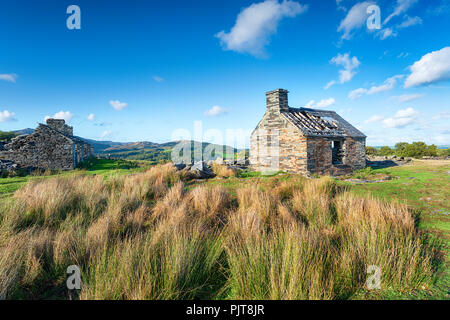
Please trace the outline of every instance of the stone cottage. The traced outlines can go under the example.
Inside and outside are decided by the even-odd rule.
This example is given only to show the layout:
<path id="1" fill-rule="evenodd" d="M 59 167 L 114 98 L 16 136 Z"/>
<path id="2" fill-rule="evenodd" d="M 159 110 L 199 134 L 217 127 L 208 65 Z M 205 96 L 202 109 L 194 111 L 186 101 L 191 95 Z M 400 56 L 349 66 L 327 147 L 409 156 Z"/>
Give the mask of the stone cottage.
<path id="1" fill-rule="evenodd" d="M 73 169 L 82 161 L 87 159 L 93 155 L 93 150 L 92 146 L 79 138 L 73 136 L 73 128 L 65 124 L 65 120 L 55 119 L 47 119 L 45 124 L 39 124 L 32 134 L 18 136 L 14 138 L 0 150 L 0 159 L 10 160 L 23 167 L 31 167 L 45 169 L 53 169 L 68 170 Z"/>
<path id="2" fill-rule="evenodd" d="M 354 170 L 363 169 L 366 165 L 365 144 L 366 136 L 333 111 L 329 111 L 304 108 L 291 108 L 288 104 L 288 90 L 278 89 L 266 93 L 266 113 L 250 136 L 250 164 L 255 170 L 266 171 L 281 171 L 306 174 L 327 174 L 336 175 L 350 173 Z"/>

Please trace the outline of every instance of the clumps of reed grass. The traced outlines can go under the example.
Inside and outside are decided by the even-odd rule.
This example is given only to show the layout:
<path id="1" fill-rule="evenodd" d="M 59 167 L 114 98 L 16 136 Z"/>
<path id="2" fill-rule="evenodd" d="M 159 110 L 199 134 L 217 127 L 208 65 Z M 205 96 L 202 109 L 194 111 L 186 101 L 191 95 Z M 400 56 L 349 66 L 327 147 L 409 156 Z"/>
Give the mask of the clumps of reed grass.
<path id="1" fill-rule="evenodd" d="M 69 296 L 65 287 L 66 267 L 77 264 L 82 270 L 83 287 L 76 297 L 83 299 L 211 299 L 221 298 L 242 299 L 346 299 L 363 291 L 369 264 L 381 267 L 381 290 L 409 291 L 431 286 L 434 272 L 435 252 L 415 227 L 413 218 L 405 205 L 385 202 L 368 197 L 359 197 L 340 189 L 331 178 L 312 179 L 271 177 L 269 182 L 236 189 L 235 195 L 221 186 L 206 185 L 187 187 L 182 174 L 169 164 L 153 167 L 144 172 L 129 175 L 95 176 L 73 175 L 30 182 L 15 193 L 11 200 L 3 202 L 0 212 L 0 298 L 65 298 Z"/>
<path id="2" fill-rule="evenodd" d="M 425 245 L 406 206 L 394 203 L 385 203 L 375 199 L 357 197 L 350 193 L 342 192 L 330 178 L 322 178 L 306 181 L 302 187 L 292 192 L 292 197 L 280 201 L 279 193 L 261 190 L 256 187 L 238 190 L 238 210 L 230 217 L 225 245 L 230 271 L 230 275 L 227 285 L 231 298 L 240 299 L 340 299 L 347 298 L 364 289 L 367 276 L 367 267 L 371 265 L 378 266 L 382 272 L 381 289 L 402 291 L 431 285 L 433 276 L 433 250 Z"/>
<path id="3" fill-rule="evenodd" d="M 238 173 L 239 171 L 236 169 L 231 168 L 226 165 L 220 163 L 214 162 L 213 162 L 211 166 L 212 170 L 216 176 L 224 178 L 235 177 Z"/>

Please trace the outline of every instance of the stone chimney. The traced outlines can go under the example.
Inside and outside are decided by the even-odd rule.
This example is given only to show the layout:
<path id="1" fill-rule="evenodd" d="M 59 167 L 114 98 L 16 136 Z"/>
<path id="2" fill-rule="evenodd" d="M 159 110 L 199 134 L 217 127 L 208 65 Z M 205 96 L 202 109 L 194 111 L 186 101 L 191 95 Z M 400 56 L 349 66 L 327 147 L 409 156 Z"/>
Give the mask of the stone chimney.
<path id="1" fill-rule="evenodd" d="M 73 136 L 73 127 L 69 126 L 65 124 L 65 120 L 61 119 L 56 119 L 50 118 L 46 120 L 46 124 L 51 128 L 67 135 Z"/>
<path id="2" fill-rule="evenodd" d="M 267 112 L 273 112 L 278 113 L 281 111 L 288 111 L 289 108 L 288 103 L 288 90 L 282 89 L 277 89 L 272 91 L 266 92 L 266 100 Z"/>

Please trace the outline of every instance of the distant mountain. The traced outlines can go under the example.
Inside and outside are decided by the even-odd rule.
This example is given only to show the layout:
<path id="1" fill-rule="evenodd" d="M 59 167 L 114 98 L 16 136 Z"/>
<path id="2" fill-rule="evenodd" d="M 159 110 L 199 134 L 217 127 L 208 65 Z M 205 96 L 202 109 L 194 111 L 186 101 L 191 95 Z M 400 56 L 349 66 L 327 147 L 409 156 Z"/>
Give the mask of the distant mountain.
<path id="1" fill-rule="evenodd" d="M 192 157 L 194 154 L 194 141 L 176 141 L 164 143 L 157 143 L 145 141 L 137 142 L 128 142 L 128 143 L 108 141 L 100 141 L 79 137 L 78 137 L 93 146 L 93 150 L 96 155 L 100 155 L 123 159 L 136 160 L 146 160 L 155 163 L 170 160 L 172 151 L 175 146 L 179 144 L 184 148 L 182 149 L 190 148 Z M 232 157 L 234 154 L 247 151 L 226 146 L 218 145 L 207 143 L 202 143 L 202 152 L 207 148 L 211 150 L 221 150 L 216 155 L 213 151 L 210 158 L 205 160 L 215 159 L 219 157 L 223 158 L 228 157 Z M 16 135 L 30 134 L 34 132 L 32 128 L 13 131 Z M 211 154 L 210 153 L 207 149 L 205 153 Z"/>
<path id="2" fill-rule="evenodd" d="M 34 129 L 28 128 L 25 129 L 13 131 L 15 134 L 20 135 L 32 134 L 34 131 Z"/>
<path id="3" fill-rule="evenodd" d="M 85 141 L 93 146 L 94 152 L 95 154 L 99 154 L 103 153 L 104 150 L 109 148 L 112 147 L 122 145 L 127 143 L 116 142 L 108 141 L 99 141 L 85 138 L 79 137 L 80 139 Z"/>
<path id="4" fill-rule="evenodd" d="M 96 154 L 105 155 L 115 158 L 134 160 L 146 160 L 155 163 L 170 160 L 173 148 L 177 145 L 181 144 L 182 149 L 191 148 L 191 158 L 194 154 L 194 141 L 176 141 L 159 144 L 151 142 L 144 141 L 142 142 L 121 143 L 105 148 Z M 210 152 L 204 152 L 207 147 L 211 150 L 221 150 L 216 155 L 215 152 L 211 152 L 212 155 L 203 160 L 217 159 L 218 157 L 225 158 L 225 156 L 232 157 L 235 153 L 244 152 L 246 151 L 226 146 L 204 143 L 203 142 L 202 147 L 203 154 L 209 154 Z"/>

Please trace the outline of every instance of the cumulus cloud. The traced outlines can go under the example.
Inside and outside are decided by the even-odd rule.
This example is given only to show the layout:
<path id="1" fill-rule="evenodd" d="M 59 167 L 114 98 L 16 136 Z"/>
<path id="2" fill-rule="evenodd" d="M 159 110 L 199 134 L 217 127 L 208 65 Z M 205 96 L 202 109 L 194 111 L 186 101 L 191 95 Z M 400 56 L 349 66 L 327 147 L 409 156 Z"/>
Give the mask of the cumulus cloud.
<path id="1" fill-rule="evenodd" d="M 307 103 L 304 107 L 307 108 L 319 109 L 326 108 L 336 103 L 334 98 L 327 98 L 329 99 L 325 99 L 318 101 L 320 102 L 315 103 L 315 100 L 312 100 Z"/>
<path id="2" fill-rule="evenodd" d="M 364 1 L 366 2 L 361 2 L 354 5 L 349 11 L 346 16 L 341 22 L 337 30 L 339 32 L 344 32 L 341 38 L 347 40 L 351 38 L 353 34 L 351 34 L 353 30 L 361 28 L 366 22 L 368 16 L 367 11 L 367 7 L 376 3 L 369 1 Z"/>
<path id="3" fill-rule="evenodd" d="M 94 121 L 95 119 L 95 115 L 91 113 L 91 114 L 88 115 L 87 118 L 88 121 Z"/>
<path id="4" fill-rule="evenodd" d="M 392 90 L 396 86 L 398 79 L 402 78 L 404 76 L 402 75 L 396 75 L 385 80 L 383 84 L 378 86 L 373 86 L 369 89 L 361 88 L 351 91 L 348 96 L 351 100 L 355 100 L 359 98 L 364 95 L 370 95 L 386 91 Z"/>
<path id="5" fill-rule="evenodd" d="M 373 116 L 363 122 L 366 124 L 377 122 L 378 122 L 384 119 L 384 117 L 377 115 L 373 115 Z"/>
<path id="6" fill-rule="evenodd" d="M 450 47 L 444 47 L 443 49 L 426 54 L 421 59 L 417 61 L 410 67 L 411 73 L 407 78 L 404 85 L 405 88 L 415 87 L 416 86 L 432 84 L 450 79 Z"/>
<path id="7" fill-rule="evenodd" d="M 14 112 L 10 112 L 7 110 L 3 110 L 5 111 L 0 111 L 0 122 L 13 121 L 17 120 L 13 117 L 15 117 L 15 113 Z"/>
<path id="8" fill-rule="evenodd" d="M 404 13 L 414 4 L 418 1 L 416 0 L 397 0 L 396 5 L 393 12 L 384 20 L 383 24 L 384 24 L 388 23 L 391 19 Z"/>
<path id="9" fill-rule="evenodd" d="M 397 111 L 397 112 L 393 117 L 387 118 L 383 120 L 383 123 L 386 128 L 402 128 L 415 122 L 416 121 L 416 117 L 418 113 L 415 109 L 414 109 L 410 107 L 405 109 L 404 109 Z"/>
<path id="10" fill-rule="evenodd" d="M 124 102 L 120 102 L 119 100 L 111 100 L 109 103 L 111 107 L 118 111 L 122 110 L 128 106 L 128 104 Z"/>
<path id="11" fill-rule="evenodd" d="M 61 111 L 56 113 L 52 116 L 53 117 L 47 116 L 45 117 L 44 120 L 45 121 L 50 118 L 58 119 L 62 119 L 66 121 L 67 122 L 71 120 L 74 116 L 70 111 Z"/>
<path id="12" fill-rule="evenodd" d="M 153 75 L 153 80 L 160 83 L 163 82 L 164 82 L 164 78 L 160 77 L 156 75 L 154 77 Z"/>
<path id="13" fill-rule="evenodd" d="M 267 0 L 262 2 L 253 4 L 241 11 L 237 17 L 236 21 L 230 32 L 221 31 L 215 35 L 219 39 L 224 50 L 230 50 L 242 53 L 248 53 L 255 56 L 264 56 L 265 52 L 265 46 L 269 44 L 271 35 L 275 34 L 277 30 L 279 21 L 286 17 L 294 17 L 306 11 L 307 6 L 294 1 L 284 0 L 281 3 L 276 0 Z"/>
<path id="14" fill-rule="evenodd" d="M 17 78 L 18 78 L 17 74 L 0 74 L 0 80 L 2 80 L 10 82 L 15 83 Z"/>
<path id="15" fill-rule="evenodd" d="M 220 106 L 216 105 L 212 107 L 204 112 L 204 115 L 209 116 L 216 116 L 222 114 L 227 113 L 227 110 Z"/>
<path id="16" fill-rule="evenodd" d="M 339 54 L 335 57 L 333 57 L 330 61 L 330 63 L 343 67 L 343 69 L 339 70 L 339 80 L 341 84 L 350 81 L 356 74 L 356 70 L 360 65 L 361 64 L 359 60 L 355 56 L 351 57 L 350 57 L 349 53 L 344 53 L 346 54 Z"/>
<path id="17" fill-rule="evenodd" d="M 402 78 L 404 76 L 402 75 L 396 75 L 385 80 L 383 84 L 379 86 L 373 86 L 368 90 L 367 94 L 369 94 L 369 95 L 381 92 L 388 91 L 392 89 L 396 86 L 397 82 L 397 80 Z"/>

